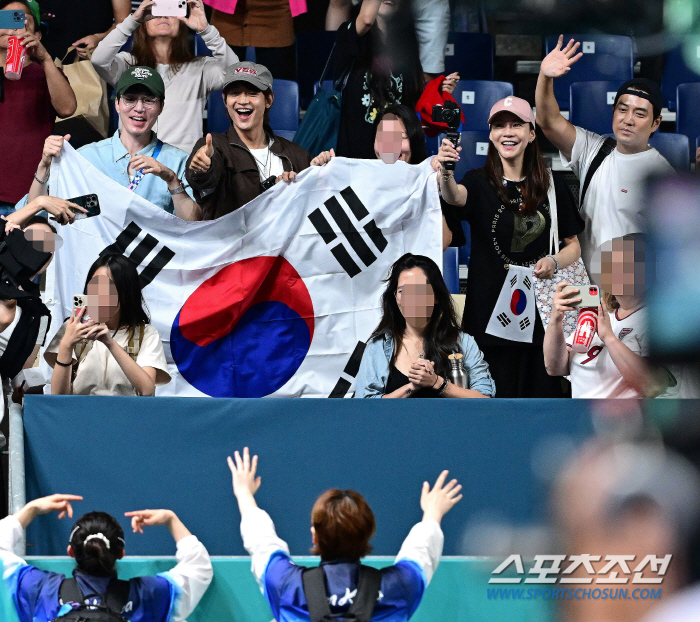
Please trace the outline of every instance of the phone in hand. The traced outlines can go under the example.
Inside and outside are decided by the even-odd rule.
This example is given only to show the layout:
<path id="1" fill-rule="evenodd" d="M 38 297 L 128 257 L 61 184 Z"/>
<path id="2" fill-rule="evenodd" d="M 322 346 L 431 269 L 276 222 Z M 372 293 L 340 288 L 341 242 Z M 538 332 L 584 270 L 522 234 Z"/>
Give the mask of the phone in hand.
<path id="1" fill-rule="evenodd" d="M 585 308 L 589 307 L 596 308 L 600 305 L 600 291 L 598 286 L 592 285 L 569 285 L 562 288 L 562 293 L 579 290 L 574 297 L 573 295 L 572 298 L 581 298 L 581 302 L 571 305 L 572 308 Z"/>
<path id="2" fill-rule="evenodd" d="M 0 11 L 0 29 L 21 30 L 25 28 L 25 12 L 22 10 L 12 9 L 14 10 L 6 10 Z"/>
<path id="3" fill-rule="evenodd" d="M 86 310 L 81 319 L 81 323 L 86 323 L 91 319 L 89 315 L 87 315 L 87 310 L 88 300 L 87 295 L 82 294 L 78 294 L 73 296 L 73 309 L 75 313 L 76 317 L 81 309 L 85 308 Z"/>
<path id="4" fill-rule="evenodd" d="M 188 5 L 186 0 L 157 0 L 150 10 L 153 17 L 186 17 Z"/>
<path id="5" fill-rule="evenodd" d="M 74 198 L 68 199 L 69 202 L 74 203 L 86 209 L 87 213 L 78 211 L 71 209 L 75 214 L 75 220 L 78 220 L 97 216 L 101 213 L 98 196 L 95 193 Z"/>

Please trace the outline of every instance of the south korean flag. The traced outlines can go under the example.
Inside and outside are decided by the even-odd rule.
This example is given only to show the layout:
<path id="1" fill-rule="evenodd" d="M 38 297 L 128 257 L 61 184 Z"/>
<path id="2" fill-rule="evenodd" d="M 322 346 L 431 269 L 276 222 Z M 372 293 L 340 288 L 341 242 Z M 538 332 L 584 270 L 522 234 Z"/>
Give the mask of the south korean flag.
<path id="1" fill-rule="evenodd" d="M 532 343 L 536 309 L 532 268 L 511 265 L 505 280 L 497 302 L 486 329 L 486 333 L 501 338 L 513 341 Z"/>

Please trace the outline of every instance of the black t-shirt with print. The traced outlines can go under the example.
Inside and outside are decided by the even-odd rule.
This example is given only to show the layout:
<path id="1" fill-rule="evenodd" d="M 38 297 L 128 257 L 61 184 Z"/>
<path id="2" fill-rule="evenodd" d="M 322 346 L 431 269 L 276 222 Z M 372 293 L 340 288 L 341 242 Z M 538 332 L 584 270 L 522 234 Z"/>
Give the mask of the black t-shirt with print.
<path id="1" fill-rule="evenodd" d="M 364 70 L 364 60 L 369 53 L 369 43 L 372 32 L 359 37 L 356 28 L 355 20 L 340 26 L 337 33 L 334 55 L 334 79 L 336 80 L 352 67 L 342 98 L 340 123 L 336 155 L 343 157 L 370 159 L 375 159 L 374 145 L 375 133 L 374 123 L 378 112 L 375 106 L 369 91 L 367 74 Z M 386 95 L 387 103 L 402 103 L 414 108 L 417 101 L 406 101 L 404 90 L 405 75 L 401 74 L 395 75 L 391 73 L 390 78 L 391 89 Z"/>
<path id="2" fill-rule="evenodd" d="M 460 183 L 467 189 L 467 200 L 465 206 L 453 208 L 458 217 L 469 222 L 471 230 L 471 252 L 462 330 L 473 336 L 479 345 L 530 345 L 503 339 L 484 333 L 498 298 L 510 265 L 529 266 L 551 253 L 550 244 L 550 217 L 548 203 L 542 204 L 533 215 L 523 216 L 519 211 L 522 200 L 517 183 L 507 182 L 506 187 L 511 200 L 510 205 L 505 205 L 490 184 L 485 169 L 476 169 L 467 173 Z M 563 179 L 554 173 L 559 235 L 561 240 L 579 234 L 584 228 L 584 223 L 579 214 L 570 190 Z M 542 344 L 544 334 L 542 324 L 537 312 L 532 344 Z"/>

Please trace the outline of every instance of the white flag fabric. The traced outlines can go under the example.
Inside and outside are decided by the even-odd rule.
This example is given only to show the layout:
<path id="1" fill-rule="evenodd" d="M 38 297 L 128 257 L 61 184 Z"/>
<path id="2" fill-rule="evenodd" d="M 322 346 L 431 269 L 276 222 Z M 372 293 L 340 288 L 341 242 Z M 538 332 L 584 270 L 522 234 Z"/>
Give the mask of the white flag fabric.
<path id="1" fill-rule="evenodd" d="M 150 316 L 163 341 L 172 382 L 158 389 L 158 395 L 236 397 L 346 396 L 351 392 L 363 347 L 380 318 L 380 299 L 389 267 L 406 252 L 427 255 L 441 265 L 441 215 L 434 173 L 427 162 L 417 166 L 335 158 L 327 166 L 307 168 L 292 184 L 280 183 L 247 205 L 216 221 L 184 222 L 106 177 L 66 143 L 51 167 L 51 194 L 65 199 L 93 193 L 98 195 L 102 214 L 60 229 L 64 242 L 47 274 L 46 302 L 54 317 L 49 340 L 70 314 L 73 294 L 82 293 L 89 267 L 104 251 L 122 253 L 137 263 Z"/>
<path id="2" fill-rule="evenodd" d="M 532 343 L 536 310 L 532 268 L 511 265 L 505 280 L 495 307 L 486 329 L 485 333 L 513 341 Z"/>

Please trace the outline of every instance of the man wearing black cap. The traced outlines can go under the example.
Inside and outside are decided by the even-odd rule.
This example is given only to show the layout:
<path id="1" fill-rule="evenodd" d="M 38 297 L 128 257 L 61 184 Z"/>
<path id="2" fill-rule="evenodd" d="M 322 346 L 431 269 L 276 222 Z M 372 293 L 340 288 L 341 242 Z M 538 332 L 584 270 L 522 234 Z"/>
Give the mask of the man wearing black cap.
<path id="1" fill-rule="evenodd" d="M 159 207 L 185 220 L 199 220 L 201 215 L 199 206 L 186 191 L 183 181 L 187 153 L 159 140 L 152 129 L 155 125 L 164 105 L 165 87 L 160 73 L 149 67 L 136 66 L 123 73 L 116 87 L 117 97 L 115 107 L 119 116 L 121 128 L 110 138 L 84 146 L 77 151 L 107 176 Z M 48 194 L 47 182 L 53 157 L 58 156 L 69 136 L 49 136 L 45 143 L 42 157 L 27 198 L 28 202 L 39 196 Z M 22 200 L 17 207 L 24 205 Z"/>
<path id="2" fill-rule="evenodd" d="M 565 75 L 582 54 L 577 52 L 580 44 L 572 40 L 563 48 L 563 36 L 559 37 L 558 45 L 542 62 L 536 90 L 537 123 L 554 146 L 560 150 L 562 162 L 565 166 L 570 166 L 581 182 L 580 197 L 580 210 L 585 222 L 585 230 L 579 237 L 584 262 L 590 271 L 590 261 L 594 251 L 603 243 L 613 238 L 644 231 L 643 212 L 645 179 L 651 175 L 670 173 L 673 169 L 664 157 L 648 144 L 649 138 L 660 127 L 663 102 L 660 87 L 651 81 L 639 78 L 625 82 L 616 94 L 613 107 L 612 126 L 615 139 L 605 137 L 574 126 L 561 115 L 553 90 L 553 79 Z"/>
<path id="3" fill-rule="evenodd" d="M 268 114 L 274 100 L 272 75 L 265 66 L 251 62 L 240 62 L 227 69 L 223 91 L 223 97 L 232 126 L 223 134 L 211 133 L 197 142 L 187 163 L 186 177 L 203 211 L 203 220 L 213 220 L 232 212 L 255 198 L 279 181 L 291 182 L 296 174 L 312 165 L 323 165 L 334 155 L 332 151 L 323 153 L 312 160 L 306 150 L 290 141 L 275 135 L 268 122 Z"/>

